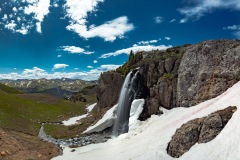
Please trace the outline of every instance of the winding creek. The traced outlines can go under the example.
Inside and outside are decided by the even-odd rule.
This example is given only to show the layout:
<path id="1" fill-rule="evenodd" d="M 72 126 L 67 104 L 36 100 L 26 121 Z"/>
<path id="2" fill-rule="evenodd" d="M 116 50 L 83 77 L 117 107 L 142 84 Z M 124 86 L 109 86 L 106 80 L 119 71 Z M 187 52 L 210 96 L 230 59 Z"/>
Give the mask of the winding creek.
<path id="1" fill-rule="evenodd" d="M 92 104 L 92 105 L 87 106 L 88 113 L 83 115 L 71 118 L 68 120 L 62 122 L 64 123 L 47 123 L 45 122 L 41 124 L 41 128 L 40 128 L 38 136 L 41 140 L 49 142 L 61 147 L 78 147 L 85 146 L 91 144 L 106 142 L 107 140 L 111 138 L 111 133 L 106 131 L 105 132 L 88 135 L 79 137 L 75 137 L 64 139 L 56 139 L 45 133 L 44 129 L 44 125 L 46 124 L 65 125 L 67 126 L 76 124 L 80 119 L 87 117 L 87 116 L 92 110 L 96 104 Z"/>

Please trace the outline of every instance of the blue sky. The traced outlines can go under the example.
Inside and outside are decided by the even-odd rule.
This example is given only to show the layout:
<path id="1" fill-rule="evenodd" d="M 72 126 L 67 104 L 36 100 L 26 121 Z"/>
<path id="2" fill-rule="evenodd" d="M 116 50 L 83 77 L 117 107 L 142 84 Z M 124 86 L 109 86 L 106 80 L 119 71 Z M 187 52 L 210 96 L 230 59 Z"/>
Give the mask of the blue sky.
<path id="1" fill-rule="evenodd" d="M 152 0 L 145 1 L 139 0 L 48 0 L 0 0 L 0 79 L 14 79 L 63 78 L 78 78 L 86 80 L 93 80 L 97 79 L 100 73 L 107 70 L 114 69 L 126 61 L 130 50 L 137 51 L 141 50 L 164 49 L 168 47 L 186 44 L 193 44 L 202 41 L 212 39 L 236 39 L 240 38 L 240 4 L 239 0 Z"/>

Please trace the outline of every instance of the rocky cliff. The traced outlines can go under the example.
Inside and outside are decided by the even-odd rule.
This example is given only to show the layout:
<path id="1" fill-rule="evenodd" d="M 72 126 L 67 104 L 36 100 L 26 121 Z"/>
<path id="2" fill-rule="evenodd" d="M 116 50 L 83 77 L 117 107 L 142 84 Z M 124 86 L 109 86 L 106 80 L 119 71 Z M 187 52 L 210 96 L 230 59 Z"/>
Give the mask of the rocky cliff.
<path id="1" fill-rule="evenodd" d="M 186 45 L 178 47 L 170 48 L 165 51 L 161 51 L 139 52 L 135 54 L 136 58 L 130 57 L 128 62 L 122 66 L 120 71 L 110 72 L 104 73 L 100 76 L 97 94 L 98 100 L 98 107 L 100 108 L 113 106 L 117 101 L 123 80 L 123 77 L 116 72 L 127 74 L 125 72 L 138 67 L 145 86 L 147 87 L 149 94 L 146 98 L 147 99 L 142 118 L 143 120 L 150 115 L 160 113 L 159 106 L 168 109 L 181 106 L 188 107 L 214 97 L 222 93 L 227 89 L 240 80 L 240 41 L 236 40 L 211 40 L 192 45 Z"/>
<path id="2" fill-rule="evenodd" d="M 183 57 L 179 68 L 178 73 L 177 98 L 178 96 L 177 106 L 183 106 L 188 107 L 194 105 L 198 103 L 217 96 L 225 91 L 234 84 L 240 80 L 240 41 L 236 40 L 221 40 L 215 41 L 207 41 L 194 45 L 188 47 Z"/>
<path id="3" fill-rule="evenodd" d="M 97 106 L 99 109 L 112 107 L 114 105 L 117 103 L 118 99 L 121 89 L 124 80 L 124 76 L 121 75 L 115 72 L 106 72 L 101 74 L 99 79 L 96 93 L 97 95 Z"/>

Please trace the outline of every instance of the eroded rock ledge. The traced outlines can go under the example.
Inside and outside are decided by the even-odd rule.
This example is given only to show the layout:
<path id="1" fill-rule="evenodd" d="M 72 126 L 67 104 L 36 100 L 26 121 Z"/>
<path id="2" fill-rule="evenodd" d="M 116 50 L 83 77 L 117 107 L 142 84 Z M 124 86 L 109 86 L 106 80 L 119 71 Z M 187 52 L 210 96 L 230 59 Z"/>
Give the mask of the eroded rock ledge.
<path id="1" fill-rule="evenodd" d="M 167 149 L 167 153 L 171 156 L 177 158 L 181 156 L 185 153 L 196 143 L 206 143 L 214 139 L 222 130 L 231 118 L 233 114 L 236 110 L 237 109 L 235 106 L 231 106 L 223 110 L 218 111 L 208 115 L 207 117 L 199 118 L 190 121 L 184 124 L 178 129 L 176 131 L 168 145 Z"/>

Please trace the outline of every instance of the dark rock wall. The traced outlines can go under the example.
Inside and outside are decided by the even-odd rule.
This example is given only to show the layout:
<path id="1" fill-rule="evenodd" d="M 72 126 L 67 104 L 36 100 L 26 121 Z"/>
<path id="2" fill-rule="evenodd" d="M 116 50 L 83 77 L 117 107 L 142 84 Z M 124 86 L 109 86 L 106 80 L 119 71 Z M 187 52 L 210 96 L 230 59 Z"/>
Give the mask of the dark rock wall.
<path id="1" fill-rule="evenodd" d="M 180 60 L 175 57 L 171 57 L 164 60 L 157 61 L 147 64 L 145 64 L 139 68 L 140 72 L 145 78 L 145 82 L 147 87 L 148 87 L 150 95 L 149 99 L 147 100 L 149 112 L 150 115 L 159 113 L 158 112 L 159 105 L 165 108 L 170 109 L 176 106 L 176 99 L 177 77 L 177 71 L 180 64 Z"/>
<path id="2" fill-rule="evenodd" d="M 115 72 L 105 72 L 103 73 L 102 73 L 99 79 L 96 93 L 97 95 L 97 105 L 98 109 L 107 108 L 111 107 L 117 103 L 121 89 L 122 85 L 124 81 L 124 76 L 122 76 L 119 74 Z"/>

